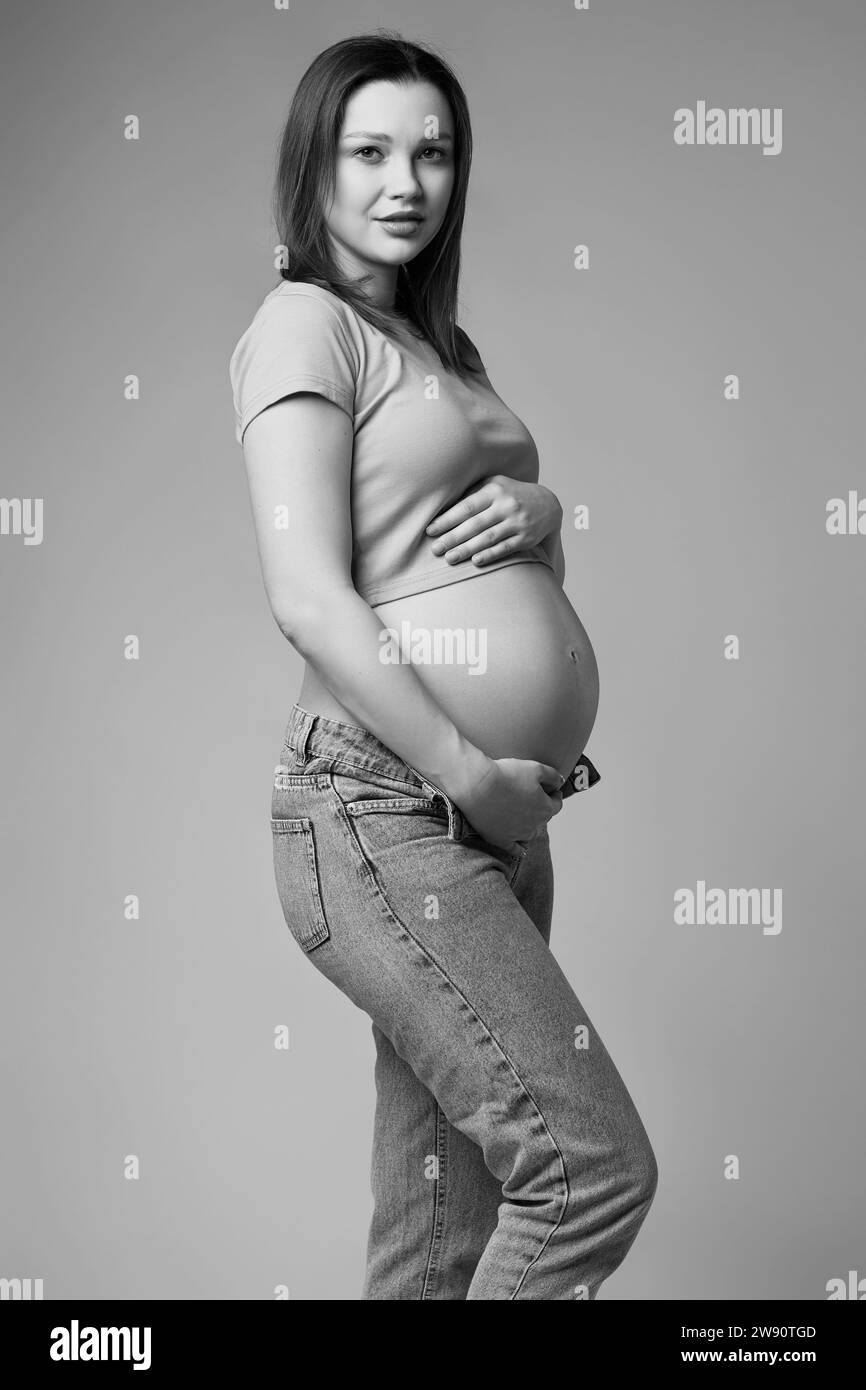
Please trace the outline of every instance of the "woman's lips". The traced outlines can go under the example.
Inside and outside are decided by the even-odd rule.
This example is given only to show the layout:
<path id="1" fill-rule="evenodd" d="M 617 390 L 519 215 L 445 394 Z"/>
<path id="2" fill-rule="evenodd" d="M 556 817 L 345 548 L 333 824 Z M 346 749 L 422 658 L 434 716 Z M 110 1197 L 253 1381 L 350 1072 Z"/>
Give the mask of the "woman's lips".
<path id="1" fill-rule="evenodd" d="M 382 219 L 377 219 L 381 226 L 393 234 L 403 236 L 415 234 L 423 224 L 421 219 L 390 220 Z"/>

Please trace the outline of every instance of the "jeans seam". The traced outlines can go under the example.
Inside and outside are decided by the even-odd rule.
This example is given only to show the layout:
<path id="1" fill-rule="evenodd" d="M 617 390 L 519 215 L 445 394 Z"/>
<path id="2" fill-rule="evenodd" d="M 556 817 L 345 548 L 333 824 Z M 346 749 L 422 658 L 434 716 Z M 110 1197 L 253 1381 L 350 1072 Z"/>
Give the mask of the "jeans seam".
<path id="1" fill-rule="evenodd" d="M 435 1290 L 440 1268 L 439 1257 L 444 1229 L 447 1203 L 447 1118 L 436 1101 L 435 1136 L 436 1172 L 432 1230 L 421 1300 L 431 1297 Z"/>
<path id="2" fill-rule="evenodd" d="M 366 870 L 366 877 L 385 914 L 405 935 L 422 955 L 439 973 L 458 998 L 462 1000 L 471 1015 L 475 1018 L 506 1064 L 521 1095 L 528 1100 L 544 1129 L 560 1165 L 564 1197 L 559 1215 L 535 1255 L 529 1262 L 521 1275 L 510 1299 L 515 1299 L 529 1273 L 538 1261 L 561 1224 L 568 1207 L 570 1194 L 566 1164 L 563 1155 L 535 1098 L 522 1078 L 504 1046 L 435 956 L 422 944 L 397 914 L 387 897 L 373 865 L 368 858 L 352 825 L 347 825 L 351 842 L 360 855 Z M 337 796 L 341 817 L 346 822 L 350 821 L 342 804 Z"/>

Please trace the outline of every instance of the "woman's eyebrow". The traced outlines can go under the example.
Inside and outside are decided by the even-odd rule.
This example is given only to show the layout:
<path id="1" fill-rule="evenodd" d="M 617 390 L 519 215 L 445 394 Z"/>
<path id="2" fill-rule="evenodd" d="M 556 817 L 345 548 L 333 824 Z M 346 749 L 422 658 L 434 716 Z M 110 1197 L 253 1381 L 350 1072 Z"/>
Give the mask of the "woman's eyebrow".
<path id="1" fill-rule="evenodd" d="M 365 131 L 357 131 L 347 133 L 340 138 L 344 140 L 361 137 L 378 140 L 383 142 L 390 143 L 392 138 L 388 134 Z M 431 140 L 452 141 L 453 137 L 447 133 L 442 133 L 438 136 L 434 137 L 429 137 Z"/>

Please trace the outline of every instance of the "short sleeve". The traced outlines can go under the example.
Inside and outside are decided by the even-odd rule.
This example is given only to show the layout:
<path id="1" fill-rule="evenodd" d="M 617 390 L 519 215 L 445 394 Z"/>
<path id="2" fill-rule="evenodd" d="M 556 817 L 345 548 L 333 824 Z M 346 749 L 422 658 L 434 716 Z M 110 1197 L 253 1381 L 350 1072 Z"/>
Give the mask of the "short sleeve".
<path id="1" fill-rule="evenodd" d="M 229 371 L 234 401 L 237 443 L 241 443 L 248 424 L 266 407 L 293 393 L 311 391 L 333 402 L 354 420 L 357 355 L 337 308 L 310 292 L 277 292 L 264 301 L 231 355 Z"/>

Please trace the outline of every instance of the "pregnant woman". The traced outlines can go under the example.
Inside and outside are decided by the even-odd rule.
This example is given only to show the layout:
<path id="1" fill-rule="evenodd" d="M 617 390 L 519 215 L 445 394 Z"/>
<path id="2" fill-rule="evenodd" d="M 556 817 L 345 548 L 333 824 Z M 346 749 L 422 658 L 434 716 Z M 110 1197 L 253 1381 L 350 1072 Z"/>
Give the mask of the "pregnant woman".
<path id="1" fill-rule="evenodd" d="M 303 955 L 373 1020 L 377 1095 L 372 1166 L 373 1211 L 363 1299 L 591 1299 L 625 1257 L 651 1204 L 658 1179 L 654 1153 L 624 1082 L 549 947 L 553 885 L 547 823 L 569 795 L 599 780 L 583 750 L 596 717 L 599 678 L 590 639 L 562 589 L 561 507 L 538 481 L 538 455 L 529 431 L 496 394 L 473 343 L 455 323 L 460 247 L 471 153 L 468 107 L 460 83 L 439 56 L 388 32 L 348 38 L 319 54 L 298 85 L 281 141 L 275 202 L 280 240 L 287 252 L 282 282 L 266 296 L 232 354 L 230 372 L 265 587 L 276 623 L 307 664 L 285 731 L 273 784 L 271 822 L 277 888 L 287 924 Z"/>

